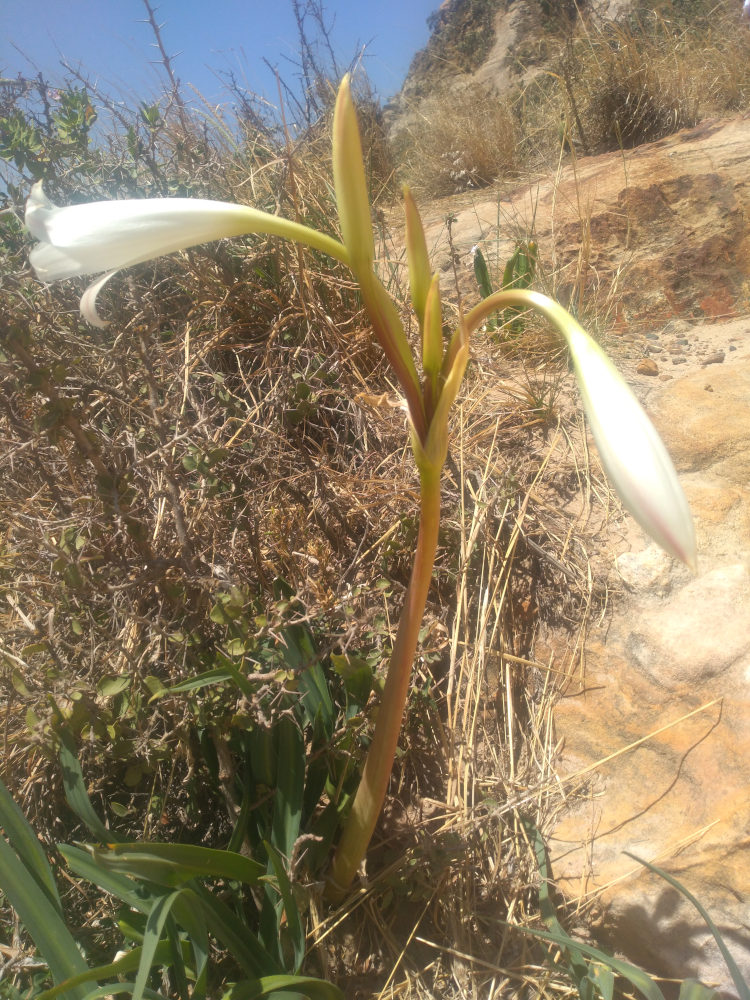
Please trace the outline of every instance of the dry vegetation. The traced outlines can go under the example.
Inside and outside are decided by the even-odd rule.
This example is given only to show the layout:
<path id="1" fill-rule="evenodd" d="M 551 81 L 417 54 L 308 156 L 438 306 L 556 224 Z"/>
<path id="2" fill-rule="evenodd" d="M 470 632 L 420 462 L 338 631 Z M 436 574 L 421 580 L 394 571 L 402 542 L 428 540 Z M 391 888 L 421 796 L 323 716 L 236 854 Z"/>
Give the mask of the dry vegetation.
<path id="1" fill-rule="evenodd" d="M 57 754 L 61 729 L 73 734 L 93 803 L 107 822 L 132 836 L 226 846 L 245 796 L 262 804 L 267 790 L 253 771 L 254 738 L 300 702 L 300 678 L 311 662 L 321 663 L 339 715 L 327 742 L 307 728 L 307 749 L 340 784 L 328 797 L 351 790 L 368 732 L 371 705 L 353 708 L 336 664 L 358 658 L 379 672 L 386 658 L 409 570 L 417 492 L 401 411 L 347 271 L 306 250 L 260 238 L 222 242 L 132 269 L 111 282 L 100 304 L 111 326 L 96 332 L 80 322 L 76 282 L 44 289 L 27 269 L 28 240 L 12 210 L 0 217 L 3 317 L 0 323 L 0 526 L 3 778 L 48 846 L 88 836 L 64 801 Z M 535 868 L 519 814 L 545 827 L 565 798 L 554 782 L 553 700 L 565 678 L 532 655 L 539 622 L 566 626 L 577 644 L 595 597 L 576 527 L 605 496 L 588 465 L 565 388 L 565 367 L 542 331 L 529 326 L 521 337 L 478 344 L 455 421 L 455 439 L 445 483 L 445 519 L 436 575 L 391 798 L 372 847 L 366 881 L 340 910 L 326 913 L 315 891 L 326 853 L 311 854 L 295 871 L 309 925 L 309 971 L 338 980 L 349 996 L 466 996 L 569 995 L 570 983 L 542 967 L 544 952 L 508 926 L 536 919 Z M 602 148 L 654 138 L 705 113 L 747 105 L 748 44 L 716 24 L 710 39 L 682 25 L 670 55 L 665 48 L 667 13 L 661 13 L 647 45 L 635 40 L 635 23 L 608 28 L 591 21 L 571 29 L 555 75 L 532 81 L 506 105 L 465 90 L 440 92 L 408 134 L 403 167 L 435 195 L 460 187 L 451 170 L 479 185 L 558 151 L 561 113 L 571 142 Z M 325 229 L 331 225 L 328 92 L 320 81 L 314 118 L 294 141 L 244 102 L 240 121 L 222 122 L 185 107 L 171 88 L 160 106 L 125 113 L 79 82 L 78 133 L 65 135 L 32 91 L 5 97 L 3 147 L 16 161 L 8 203 L 19 211 L 30 180 L 43 174 L 47 193 L 60 204 L 109 197 L 186 194 L 254 204 Z M 65 883 L 75 931 L 106 957 L 118 942 L 112 907 L 69 877 Z M 376 211 L 393 189 L 393 164 L 377 109 L 369 104 L 362 120 Z M 165 691 L 228 661 L 247 673 L 252 699 L 227 682 L 177 694 Z M 38 143 L 9 153 L 9 128 L 21 107 Z M 29 949 L 6 906 L 3 954 L 7 961 Z M 380 248 L 384 274 L 399 282 L 398 262 L 384 232 Z M 88 127 L 94 109 L 113 120 L 92 144 Z M 313 832 L 323 807 L 314 796 L 305 818 Z M 6 982 L 28 987 L 28 976 L 14 966 Z M 517 374 L 498 384 L 498 368 Z"/>
<path id="2" fill-rule="evenodd" d="M 634 5 L 629 13 L 613 22 L 598 15 L 596 3 L 580 2 L 567 4 L 529 3 L 517 23 L 520 40 L 509 57 L 508 67 L 516 84 L 502 96 L 464 72 L 459 61 L 443 54 L 438 84 L 422 82 L 422 60 L 415 60 L 411 85 L 397 121 L 397 149 L 408 181 L 425 196 L 439 197 L 549 168 L 561 151 L 573 147 L 583 155 L 628 148 L 660 138 L 712 116 L 745 110 L 750 103 L 750 39 L 747 31 L 738 30 L 738 4 L 732 0 L 712 2 L 676 0 Z"/>

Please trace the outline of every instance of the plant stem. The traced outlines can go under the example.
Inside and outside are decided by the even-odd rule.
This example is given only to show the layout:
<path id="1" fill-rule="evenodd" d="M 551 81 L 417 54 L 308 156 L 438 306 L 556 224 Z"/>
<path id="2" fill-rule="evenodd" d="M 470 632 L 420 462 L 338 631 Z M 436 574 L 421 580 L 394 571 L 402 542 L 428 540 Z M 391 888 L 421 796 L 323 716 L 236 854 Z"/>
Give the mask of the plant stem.
<path id="1" fill-rule="evenodd" d="M 419 532 L 410 581 L 390 661 L 384 690 L 377 717 L 374 736 L 366 760 L 360 783 L 329 873 L 326 896 L 333 901 L 339 901 L 347 890 L 365 855 L 384 801 L 396 751 L 412 674 L 412 668 L 431 579 L 437 545 L 440 520 L 440 474 L 430 470 L 422 476 Z"/>

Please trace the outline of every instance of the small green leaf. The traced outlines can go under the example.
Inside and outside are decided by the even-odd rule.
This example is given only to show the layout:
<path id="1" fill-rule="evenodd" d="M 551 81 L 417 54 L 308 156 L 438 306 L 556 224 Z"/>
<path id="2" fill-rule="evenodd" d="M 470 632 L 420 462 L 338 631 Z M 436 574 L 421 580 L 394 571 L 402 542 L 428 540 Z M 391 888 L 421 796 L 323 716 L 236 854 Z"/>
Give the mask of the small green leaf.
<path id="1" fill-rule="evenodd" d="M 22 647 L 21 652 L 21 657 L 27 657 L 37 653 L 48 652 L 48 644 L 43 640 L 42 642 L 36 642 L 28 644 Z"/>
<path id="2" fill-rule="evenodd" d="M 16 667 L 11 674 L 11 683 L 15 691 L 23 697 L 31 697 L 31 693 L 26 685 L 22 675 Z"/>
<path id="3" fill-rule="evenodd" d="M 493 292 L 492 285 L 485 258 L 480 249 L 477 246 L 474 251 L 473 260 L 475 278 L 483 298 L 489 297 Z"/>
<path id="4" fill-rule="evenodd" d="M 159 698 L 168 693 L 168 689 L 159 678 L 153 675 L 148 675 L 143 678 L 143 681 L 146 687 L 152 695 L 152 700 Z"/>
<path id="5" fill-rule="evenodd" d="M 362 658 L 348 654 L 331 654 L 330 658 L 335 671 L 342 678 L 347 692 L 360 707 L 366 704 L 372 689 L 373 677 L 372 667 Z"/>
<path id="6" fill-rule="evenodd" d="M 104 697 L 112 697 L 123 692 L 130 686 L 132 679 L 130 675 L 110 675 L 102 678 L 97 685 L 97 689 L 100 695 Z"/>

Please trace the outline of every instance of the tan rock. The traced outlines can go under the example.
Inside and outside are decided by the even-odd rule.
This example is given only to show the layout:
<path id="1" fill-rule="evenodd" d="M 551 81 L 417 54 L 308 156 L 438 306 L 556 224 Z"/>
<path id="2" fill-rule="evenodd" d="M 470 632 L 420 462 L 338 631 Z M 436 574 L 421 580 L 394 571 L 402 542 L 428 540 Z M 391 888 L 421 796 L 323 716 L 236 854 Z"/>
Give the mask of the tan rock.
<path id="1" fill-rule="evenodd" d="M 452 227 L 453 246 L 465 263 L 466 288 L 475 291 L 470 248 L 479 244 L 492 266 L 495 255 L 503 265 L 519 239 L 536 238 L 542 262 L 555 261 L 555 295 L 563 301 L 579 287 L 606 289 L 609 282 L 618 284 L 618 322 L 626 329 L 634 327 L 651 332 L 673 321 L 738 316 L 750 310 L 750 255 L 746 221 L 750 216 L 750 187 L 747 183 L 747 150 L 750 146 L 750 118 L 729 121 L 713 120 L 634 150 L 580 158 L 575 165 L 563 168 L 558 179 L 535 180 L 501 199 L 485 192 L 461 195 L 450 204 L 455 217 Z M 445 225 L 445 206 L 425 208 L 427 240 L 437 266 L 450 266 L 451 253 Z M 590 248 L 580 274 L 582 245 Z"/>
<path id="2" fill-rule="evenodd" d="M 651 376 L 655 376 L 659 374 L 659 369 L 657 364 L 652 358 L 644 358 L 639 361 L 636 367 L 637 374 Z"/>
<path id="3" fill-rule="evenodd" d="M 650 546 L 637 546 L 616 558 L 617 571 L 627 590 L 615 598 L 613 615 L 586 643 L 585 690 L 564 698 L 555 712 L 557 735 L 564 743 L 561 772 L 570 792 L 567 809 L 554 831 L 551 854 L 558 886 L 567 898 L 594 906 L 596 936 L 653 971 L 676 977 L 694 976 L 733 992 L 724 962 L 697 912 L 664 883 L 644 871 L 622 852 L 629 851 L 668 870 L 686 884 L 712 914 L 746 977 L 750 977 L 750 621 L 750 350 L 746 346 L 727 356 L 723 367 L 712 374 L 712 394 L 696 361 L 678 379 L 655 385 L 646 402 L 683 476 L 699 537 L 699 572 L 694 578 Z M 725 343 L 742 323 L 695 329 L 698 341 Z"/>

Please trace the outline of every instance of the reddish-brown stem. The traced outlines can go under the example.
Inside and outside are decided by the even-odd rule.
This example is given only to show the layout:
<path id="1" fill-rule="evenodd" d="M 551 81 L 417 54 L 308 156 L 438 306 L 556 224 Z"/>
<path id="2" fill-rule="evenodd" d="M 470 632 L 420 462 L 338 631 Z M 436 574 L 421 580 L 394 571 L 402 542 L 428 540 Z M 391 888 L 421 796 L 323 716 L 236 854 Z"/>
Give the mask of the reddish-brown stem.
<path id="1" fill-rule="evenodd" d="M 440 488 L 439 475 L 429 471 L 422 479 L 419 533 L 411 577 L 389 665 L 385 687 L 378 713 L 374 736 L 366 760 L 359 787 L 334 858 L 328 880 L 327 894 L 334 902 L 343 896 L 355 875 L 366 852 L 384 801 L 396 751 L 412 674 L 412 668 L 431 579 L 438 538 L 440 518 Z"/>

